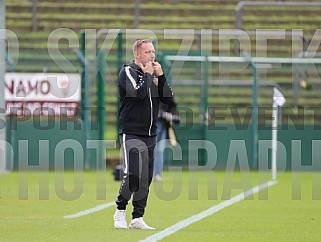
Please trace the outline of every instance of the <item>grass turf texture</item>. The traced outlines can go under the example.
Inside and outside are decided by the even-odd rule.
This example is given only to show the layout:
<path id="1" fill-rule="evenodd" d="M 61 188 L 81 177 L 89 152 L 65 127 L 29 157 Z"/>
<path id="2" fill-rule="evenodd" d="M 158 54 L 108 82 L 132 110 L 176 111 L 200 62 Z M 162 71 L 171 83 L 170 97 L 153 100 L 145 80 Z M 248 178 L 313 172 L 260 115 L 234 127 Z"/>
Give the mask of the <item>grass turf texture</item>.
<path id="1" fill-rule="evenodd" d="M 112 216 L 115 210 L 115 205 L 104 210 L 81 217 L 72 219 L 64 219 L 63 216 L 73 214 L 96 206 L 104 203 L 114 201 L 118 192 L 119 182 L 114 181 L 110 169 L 105 173 L 90 172 L 78 173 L 69 172 L 61 173 L 12 172 L 6 175 L 0 175 L 0 221 L 1 241 L 139 241 L 193 215 L 197 214 L 221 202 L 228 197 L 232 197 L 259 184 L 266 182 L 271 174 L 259 173 L 228 173 L 222 172 L 170 171 L 164 172 L 164 187 L 159 183 L 154 183 L 151 188 L 150 196 L 145 217 L 147 223 L 157 228 L 157 231 L 117 230 L 113 228 Z M 320 173 L 284 173 L 279 175 L 277 184 L 261 192 L 222 210 L 167 237 L 162 241 L 320 241 L 319 229 L 321 224 L 320 202 Z M 104 191 L 97 192 L 97 177 L 100 179 L 106 177 L 106 187 L 101 186 L 106 193 L 106 199 L 100 200 L 96 196 L 103 197 Z M 47 187 L 49 199 L 39 200 L 39 195 L 44 196 Z M 74 187 L 80 191 L 76 197 L 71 197 Z M 41 183 L 42 191 L 39 193 L 39 181 L 40 177 L 45 178 Z M 131 204 L 127 213 L 127 220 L 130 221 Z M 74 183 L 75 175 L 80 175 L 79 181 Z M 26 179 L 28 180 L 28 194 L 25 189 Z M 318 182 L 312 185 L 313 175 Z M 49 187 L 43 183 L 47 178 Z M 27 194 L 28 198 L 20 199 Z"/>

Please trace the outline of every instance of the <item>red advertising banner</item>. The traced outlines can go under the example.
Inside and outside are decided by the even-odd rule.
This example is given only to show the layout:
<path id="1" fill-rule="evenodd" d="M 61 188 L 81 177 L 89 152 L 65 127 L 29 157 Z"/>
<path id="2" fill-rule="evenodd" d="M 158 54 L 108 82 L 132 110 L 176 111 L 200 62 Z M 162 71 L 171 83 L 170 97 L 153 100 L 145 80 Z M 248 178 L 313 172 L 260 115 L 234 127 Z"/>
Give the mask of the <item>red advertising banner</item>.
<path id="1" fill-rule="evenodd" d="M 61 116 L 74 117 L 79 114 L 79 110 L 81 95 L 81 87 L 80 89 L 81 78 L 79 74 L 75 73 L 6 73 L 5 78 L 5 91 L 6 111 L 6 115 L 13 115 L 22 116 L 26 115 L 30 116 Z"/>

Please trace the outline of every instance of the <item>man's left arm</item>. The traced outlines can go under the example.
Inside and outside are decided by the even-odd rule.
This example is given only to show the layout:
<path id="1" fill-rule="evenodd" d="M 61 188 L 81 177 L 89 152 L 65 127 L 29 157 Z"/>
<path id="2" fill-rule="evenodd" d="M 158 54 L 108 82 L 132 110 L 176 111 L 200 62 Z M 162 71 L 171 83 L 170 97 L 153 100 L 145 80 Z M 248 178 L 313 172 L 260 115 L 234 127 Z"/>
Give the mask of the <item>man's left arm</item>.
<path id="1" fill-rule="evenodd" d="M 171 105 L 175 105 L 176 107 L 176 104 L 173 97 L 173 93 L 167 82 L 166 78 L 164 74 L 161 66 L 160 63 L 156 62 L 151 63 L 153 64 L 153 67 L 158 78 L 158 91 L 159 97 L 163 103 L 164 103 Z"/>
<path id="2" fill-rule="evenodd" d="M 166 80 L 166 79 L 165 75 L 160 75 L 162 76 L 158 76 L 158 91 L 160 100 L 164 103 L 168 104 L 172 106 L 176 106 L 176 104 L 174 100 L 173 93 Z"/>

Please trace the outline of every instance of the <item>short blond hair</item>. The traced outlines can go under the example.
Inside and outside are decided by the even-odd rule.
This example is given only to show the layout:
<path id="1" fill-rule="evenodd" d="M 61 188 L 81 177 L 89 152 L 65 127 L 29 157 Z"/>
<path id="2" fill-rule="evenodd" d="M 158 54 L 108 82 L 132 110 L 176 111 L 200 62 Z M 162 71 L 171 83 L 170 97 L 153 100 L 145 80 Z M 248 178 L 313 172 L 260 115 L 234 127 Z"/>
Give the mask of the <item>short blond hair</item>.
<path id="1" fill-rule="evenodd" d="M 138 48 L 140 48 L 143 43 L 152 43 L 152 40 L 148 39 L 138 39 L 134 42 L 133 47 L 133 51 L 134 55 Z"/>

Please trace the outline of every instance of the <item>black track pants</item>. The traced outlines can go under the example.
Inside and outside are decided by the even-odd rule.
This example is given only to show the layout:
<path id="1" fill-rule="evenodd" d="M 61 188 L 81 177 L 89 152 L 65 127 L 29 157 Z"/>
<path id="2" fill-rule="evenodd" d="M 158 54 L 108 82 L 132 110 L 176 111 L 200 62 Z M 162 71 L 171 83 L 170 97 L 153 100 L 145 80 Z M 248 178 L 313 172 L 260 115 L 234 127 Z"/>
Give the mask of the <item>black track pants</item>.
<path id="1" fill-rule="evenodd" d="M 123 154 L 123 169 L 124 173 L 116 203 L 119 210 L 125 210 L 129 200 L 132 196 L 133 209 L 132 218 L 136 218 L 143 217 L 147 201 L 149 190 L 153 175 L 154 157 L 154 150 L 156 143 L 156 137 L 142 136 L 122 134 L 120 138 Z"/>

